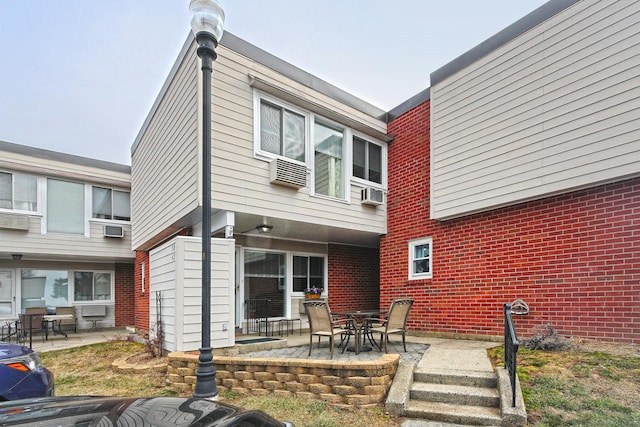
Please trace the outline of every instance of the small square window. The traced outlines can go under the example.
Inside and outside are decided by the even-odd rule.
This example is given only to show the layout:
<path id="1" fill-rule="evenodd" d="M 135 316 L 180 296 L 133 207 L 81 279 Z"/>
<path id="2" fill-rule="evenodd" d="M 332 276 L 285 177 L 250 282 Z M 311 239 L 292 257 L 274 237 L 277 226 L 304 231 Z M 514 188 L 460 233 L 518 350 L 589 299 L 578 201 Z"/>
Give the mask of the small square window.
<path id="1" fill-rule="evenodd" d="M 415 240 L 409 242 L 409 279 L 423 279 L 432 277 L 432 238 L 427 238 L 425 239 Z"/>

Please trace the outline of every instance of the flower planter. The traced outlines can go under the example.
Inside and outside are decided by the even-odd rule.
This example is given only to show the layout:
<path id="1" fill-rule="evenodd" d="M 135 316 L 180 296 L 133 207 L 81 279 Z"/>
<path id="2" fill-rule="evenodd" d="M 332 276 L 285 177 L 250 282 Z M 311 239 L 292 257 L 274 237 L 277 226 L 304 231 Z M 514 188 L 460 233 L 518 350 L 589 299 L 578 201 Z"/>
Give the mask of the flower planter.
<path id="1" fill-rule="evenodd" d="M 320 298 L 320 294 L 305 294 L 305 299 L 318 299 Z"/>

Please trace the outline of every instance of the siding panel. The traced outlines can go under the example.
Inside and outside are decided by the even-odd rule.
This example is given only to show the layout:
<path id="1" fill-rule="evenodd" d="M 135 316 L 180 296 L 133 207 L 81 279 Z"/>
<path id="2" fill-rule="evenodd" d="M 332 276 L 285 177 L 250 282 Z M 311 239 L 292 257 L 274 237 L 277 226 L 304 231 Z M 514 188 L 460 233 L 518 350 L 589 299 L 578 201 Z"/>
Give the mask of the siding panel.
<path id="1" fill-rule="evenodd" d="M 640 83 L 637 78 L 640 73 L 640 3 L 621 2 L 612 3 L 584 1 L 574 5 L 436 85 L 432 89 L 432 132 L 431 217 L 437 219 L 444 219 L 612 180 L 638 174 L 640 147 L 632 142 L 640 139 L 640 124 L 634 119 L 640 111 Z"/>

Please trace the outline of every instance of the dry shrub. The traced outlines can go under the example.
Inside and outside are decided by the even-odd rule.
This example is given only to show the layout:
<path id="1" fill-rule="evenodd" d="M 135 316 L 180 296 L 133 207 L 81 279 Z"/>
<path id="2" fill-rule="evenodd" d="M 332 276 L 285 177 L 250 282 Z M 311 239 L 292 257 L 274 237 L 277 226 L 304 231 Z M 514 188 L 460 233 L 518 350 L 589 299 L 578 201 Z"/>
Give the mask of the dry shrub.
<path id="1" fill-rule="evenodd" d="M 549 351 L 566 349 L 570 347 L 570 340 L 569 340 L 558 335 L 554 327 L 550 324 L 548 324 L 535 326 L 533 330 L 534 334 L 531 338 L 523 340 L 524 347 L 531 350 L 542 350 Z"/>

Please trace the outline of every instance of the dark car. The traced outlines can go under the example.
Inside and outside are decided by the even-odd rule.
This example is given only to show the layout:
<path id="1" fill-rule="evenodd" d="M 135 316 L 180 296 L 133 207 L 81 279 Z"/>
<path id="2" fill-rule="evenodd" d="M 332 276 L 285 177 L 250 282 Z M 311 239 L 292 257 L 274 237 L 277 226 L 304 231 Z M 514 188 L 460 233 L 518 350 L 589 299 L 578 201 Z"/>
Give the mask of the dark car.
<path id="1" fill-rule="evenodd" d="M 215 401 L 197 398 L 159 397 L 138 398 L 73 396 L 40 398 L 0 403 L 0 426 L 12 426 L 17 425 L 32 426 L 178 426 L 225 427 L 229 426 L 240 427 L 293 427 L 293 424 L 279 421 L 260 411 L 250 411 Z"/>
<path id="2" fill-rule="evenodd" d="M 0 342 L 0 401 L 23 399 L 35 397 L 54 396 L 54 376 L 50 371 L 43 367 L 39 356 L 32 350 L 22 345 Z"/>

